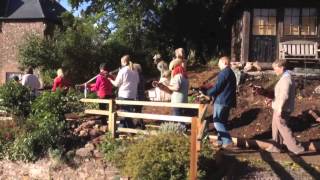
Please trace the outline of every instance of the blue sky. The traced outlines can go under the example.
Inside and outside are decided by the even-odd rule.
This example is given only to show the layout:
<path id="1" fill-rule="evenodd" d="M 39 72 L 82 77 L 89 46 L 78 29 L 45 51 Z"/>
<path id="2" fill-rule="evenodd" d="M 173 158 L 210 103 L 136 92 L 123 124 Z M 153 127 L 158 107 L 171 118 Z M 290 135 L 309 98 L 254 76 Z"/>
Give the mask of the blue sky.
<path id="1" fill-rule="evenodd" d="M 59 1 L 61 5 L 67 9 L 69 11 L 73 10 L 72 9 L 69 3 L 68 4 L 68 0 L 61 0 Z M 75 16 L 79 16 L 79 12 L 83 9 L 85 9 L 88 5 L 88 3 L 83 3 L 78 10 L 73 13 Z"/>

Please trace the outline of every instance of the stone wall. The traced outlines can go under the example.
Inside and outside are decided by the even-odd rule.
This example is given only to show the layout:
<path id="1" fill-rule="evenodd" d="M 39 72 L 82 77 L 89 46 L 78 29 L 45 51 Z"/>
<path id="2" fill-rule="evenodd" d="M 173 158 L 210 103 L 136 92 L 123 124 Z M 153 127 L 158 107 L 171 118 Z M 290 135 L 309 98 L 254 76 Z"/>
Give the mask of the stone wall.
<path id="1" fill-rule="evenodd" d="M 45 28 L 45 24 L 40 21 L 27 22 L 11 21 L 5 21 L 1 22 L 0 29 L 0 84 L 5 83 L 7 75 L 11 73 L 21 73 L 21 70 L 19 69 L 18 56 L 19 47 L 23 42 L 27 34 L 32 33 L 38 34 L 42 36 Z"/>

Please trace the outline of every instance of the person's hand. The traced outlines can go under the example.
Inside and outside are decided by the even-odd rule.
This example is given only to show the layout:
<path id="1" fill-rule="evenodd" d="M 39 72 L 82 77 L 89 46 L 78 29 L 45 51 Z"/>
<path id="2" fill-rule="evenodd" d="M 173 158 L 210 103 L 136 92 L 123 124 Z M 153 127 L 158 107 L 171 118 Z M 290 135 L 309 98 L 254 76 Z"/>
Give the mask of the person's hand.
<path id="1" fill-rule="evenodd" d="M 153 87 L 158 87 L 159 86 L 159 82 L 157 81 L 153 81 L 152 84 Z"/>
<path id="2" fill-rule="evenodd" d="M 267 107 L 271 107 L 272 101 L 272 99 L 268 98 L 266 98 L 265 101 L 265 103 Z"/>

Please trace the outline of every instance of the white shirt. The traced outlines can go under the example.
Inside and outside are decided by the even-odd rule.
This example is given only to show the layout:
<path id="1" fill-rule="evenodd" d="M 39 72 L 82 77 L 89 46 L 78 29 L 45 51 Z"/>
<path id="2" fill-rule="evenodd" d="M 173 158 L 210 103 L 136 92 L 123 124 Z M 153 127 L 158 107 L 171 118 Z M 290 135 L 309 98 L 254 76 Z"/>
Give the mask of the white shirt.
<path id="1" fill-rule="evenodd" d="M 34 91 L 37 91 L 40 87 L 40 83 L 37 77 L 38 76 L 36 76 L 32 74 L 26 74 L 24 75 L 23 76 L 21 82 L 22 85 L 29 88 Z"/>
<path id="2" fill-rule="evenodd" d="M 130 70 L 128 66 L 126 66 L 119 70 L 116 78 L 114 82 L 115 87 L 119 87 L 118 93 L 118 97 L 133 99 L 135 99 L 137 96 L 137 91 L 139 80 L 139 76 L 138 72 L 134 70 Z"/>

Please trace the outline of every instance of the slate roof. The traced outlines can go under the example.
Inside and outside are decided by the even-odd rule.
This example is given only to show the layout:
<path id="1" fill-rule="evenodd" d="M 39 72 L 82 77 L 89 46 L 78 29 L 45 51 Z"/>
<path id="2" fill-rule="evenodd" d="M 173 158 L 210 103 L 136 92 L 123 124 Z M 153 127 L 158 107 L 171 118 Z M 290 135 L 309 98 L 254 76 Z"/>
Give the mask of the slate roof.
<path id="1" fill-rule="evenodd" d="M 62 13 L 66 11 L 67 10 L 56 1 L 54 0 L 1 0 L 2 2 L 0 5 L 0 14 L 0 19 L 10 19 L 14 20 L 25 19 L 41 19 L 53 21 L 59 21 L 60 18 L 59 18 Z"/>

